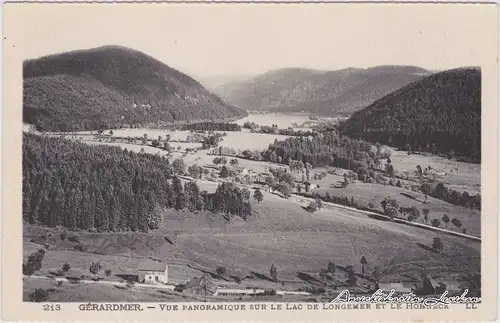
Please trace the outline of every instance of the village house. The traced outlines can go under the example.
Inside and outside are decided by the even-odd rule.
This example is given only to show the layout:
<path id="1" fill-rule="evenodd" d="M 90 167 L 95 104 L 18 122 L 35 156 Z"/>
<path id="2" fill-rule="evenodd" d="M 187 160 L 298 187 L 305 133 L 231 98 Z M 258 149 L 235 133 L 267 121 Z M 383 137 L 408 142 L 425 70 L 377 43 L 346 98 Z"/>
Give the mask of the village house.
<path id="1" fill-rule="evenodd" d="M 161 283 L 165 284 L 168 283 L 168 264 L 154 261 L 147 261 L 139 265 L 138 272 L 138 279 L 140 283 L 146 283 L 157 284 Z"/>

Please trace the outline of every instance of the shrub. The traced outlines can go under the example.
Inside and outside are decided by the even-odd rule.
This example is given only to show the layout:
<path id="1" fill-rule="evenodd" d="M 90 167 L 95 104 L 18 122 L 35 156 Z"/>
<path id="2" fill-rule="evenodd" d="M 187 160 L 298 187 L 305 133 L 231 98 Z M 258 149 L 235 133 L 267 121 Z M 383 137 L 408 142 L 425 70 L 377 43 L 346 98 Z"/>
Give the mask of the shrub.
<path id="1" fill-rule="evenodd" d="M 273 296 L 277 294 L 275 289 L 266 289 L 262 294 L 262 295 L 267 296 Z"/>
<path id="2" fill-rule="evenodd" d="M 89 272 L 93 274 L 97 274 L 102 268 L 102 263 L 101 265 L 100 261 L 96 261 L 98 262 L 92 262 L 89 267 Z"/>
<path id="3" fill-rule="evenodd" d="M 432 226 L 436 227 L 440 227 L 441 223 L 442 222 L 438 219 L 433 219 L 431 222 Z"/>
<path id="4" fill-rule="evenodd" d="M 105 275 L 109 277 L 109 275 L 110 277 L 112 273 L 111 269 L 106 269 L 105 271 Z"/>
<path id="5" fill-rule="evenodd" d="M 307 205 L 306 210 L 312 213 L 316 211 L 318 208 L 318 204 L 317 206 L 316 202 L 312 201 L 313 202 L 310 202 L 308 206 Z"/>
<path id="6" fill-rule="evenodd" d="M 27 275 L 29 276 L 33 274 L 37 271 L 41 269 L 42 265 L 42 263 L 45 253 L 45 249 L 41 249 L 36 252 L 32 254 L 28 257 L 28 259 L 27 263 L 23 263 L 23 268 L 22 266 L 23 274 L 23 275 Z"/>
<path id="7" fill-rule="evenodd" d="M 48 300 L 49 293 L 47 290 L 41 289 L 36 289 L 34 292 L 29 295 L 30 301 L 35 302 L 44 302 Z"/>
<path id="8" fill-rule="evenodd" d="M 64 274 L 65 272 L 61 269 L 56 270 L 58 271 L 49 271 L 49 274 L 57 277 L 61 277 L 65 275 Z"/>
<path id="9" fill-rule="evenodd" d="M 63 264 L 62 269 L 64 272 L 68 272 L 71 268 L 71 267 L 68 263 L 64 263 L 66 264 Z"/>
<path id="10" fill-rule="evenodd" d="M 432 246 L 435 250 L 439 251 L 443 250 L 444 246 L 440 238 L 437 237 L 433 239 L 433 243 Z"/>
<path id="11" fill-rule="evenodd" d="M 62 241 L 66 240 L 67 234 L 66 232 L 61 232 L 60 235 L 61 240 L 64 240 Z"/>
<path id="12" fill-rule="evenodd" d="M 68 239 L 70 242 L 79 243 L 80 241 L 79 237 L 76 235 L 71 235 L 73 236 L 68 236 Z"/>
<path id="13" fill-rule="evenodd" d="M 216 268 L 216 273 L 219 275 L 224 275 L 226 272 L 226 268 L 221 266 L 220 266 Z"/>
<path id="14" fill-rule="evenodd" d="M 87 246 L 80 243 L 76 244 L 75 243 L 74 248 L 75 250 L 83 252 L 87 252 Z"/>
<path id="15" fill-rule="evenodd" d="M 321 209 L 323 206 L 322 200 L 318 197 L 315 199 L 315 202 L 317 206 L 318 209 Z"/>

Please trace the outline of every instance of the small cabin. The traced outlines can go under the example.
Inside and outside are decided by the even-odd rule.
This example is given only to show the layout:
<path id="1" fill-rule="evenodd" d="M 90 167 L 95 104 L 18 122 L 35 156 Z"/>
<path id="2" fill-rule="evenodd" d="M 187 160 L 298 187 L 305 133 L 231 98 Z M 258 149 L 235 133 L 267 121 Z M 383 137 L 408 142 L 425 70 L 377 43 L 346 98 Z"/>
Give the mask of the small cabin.
<path id="1" fill-rule="evenodd" d="M 168 265 L 165 263 L 153 261 L 147 261 L 139 265 L 138 274 L 138 279 L 140 283 L 144 283 L 157 284 L 161 283 L 165 284 L 168 283 Z"/>

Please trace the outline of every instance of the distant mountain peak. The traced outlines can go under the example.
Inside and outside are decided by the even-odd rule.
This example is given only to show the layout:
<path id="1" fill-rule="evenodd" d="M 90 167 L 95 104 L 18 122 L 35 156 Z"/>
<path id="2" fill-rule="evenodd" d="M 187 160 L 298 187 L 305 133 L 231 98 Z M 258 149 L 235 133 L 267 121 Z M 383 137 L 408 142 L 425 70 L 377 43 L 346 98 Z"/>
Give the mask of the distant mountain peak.
<path id="1" fill-rule="evenodd" d="M 88 130 L 96 128 L 153 123 L 216 119 L 229 119 L 246 115 L 245 111 L 224 102 L 217 96 L 208 91 L 194 79 L 139 51 L 121 46 L 112 45 L 51 55 L 25 61 L 23 69 L 24 77 L 24 120 L 46 130 Z M 147 109 L 128 109 L 135 102 L 151 107 Z"/>
<path id="2" fill-rule="evenodd" d="M 356 68 L 352 67 L 331 71 L 326 71 L 296 67 L 278 69 L 267 72 L 249 80 L 238 82 L 232 82 L 218 87 L 213 90 L 226 100 L 231 103 L 249 110 L 269 110 L 275 112 L 306 112 L 329 116 L 341 114 L 349 114 L 365 107 L 387 94 L 421 78 L 430 72 L 418 67 L 408 66 L 384 65 L 367 68 Z"/>

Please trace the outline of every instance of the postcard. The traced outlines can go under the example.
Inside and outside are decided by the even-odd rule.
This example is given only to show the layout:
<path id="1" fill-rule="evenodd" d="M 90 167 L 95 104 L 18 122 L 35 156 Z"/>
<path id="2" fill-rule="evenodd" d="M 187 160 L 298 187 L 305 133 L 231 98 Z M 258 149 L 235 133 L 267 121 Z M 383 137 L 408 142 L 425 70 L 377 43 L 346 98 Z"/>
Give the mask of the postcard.
<path id="1" fill-rule="evenodd" d="M 5 3 L 4 8 L 3 62 L 2 305 L 5 320 L 62 321 L 253 321 L 489 321 L 497 317 L 498 203 L 498 8 L 495 4 L 253 3 L 185 3 Z"/>

